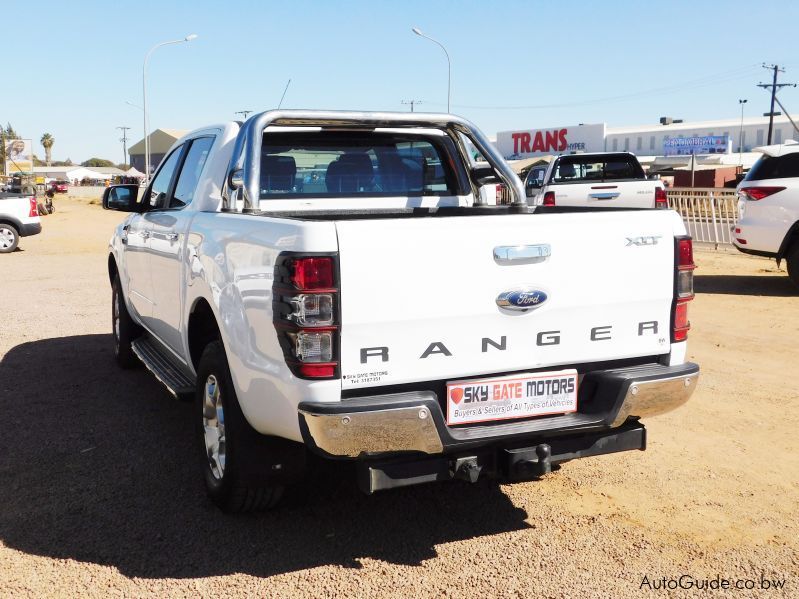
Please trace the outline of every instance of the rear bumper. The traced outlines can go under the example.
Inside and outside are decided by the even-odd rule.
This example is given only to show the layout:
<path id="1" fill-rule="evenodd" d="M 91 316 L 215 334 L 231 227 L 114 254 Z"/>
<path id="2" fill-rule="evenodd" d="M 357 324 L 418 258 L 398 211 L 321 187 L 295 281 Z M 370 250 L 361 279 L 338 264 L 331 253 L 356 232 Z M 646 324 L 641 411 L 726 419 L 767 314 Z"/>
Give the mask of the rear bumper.
<path id="1" fill-rule="evenodd" d="M 35 235 L 41 233 L 42 229 L 42 226 L 40 222 L 33 222 L 35 223 L 22 224 L 19 233 L 21 237 L 25 237 Z"/>
<path id="2" fill-rule="evenodd" d="M 447 426 L 436 394 L 430 390 L 355 398 L 332 403 L 302 402 L 299 406 L 299 424 L 306 445 L 323 456 L 337 458 L 366 458 L 413 452 L 432 455 L 453 453 L 479 447 L 492 446 L 505 447 L 520 443 L 543 443 L 560 437 L 604 434 L 624 424 L 631 418 L 643 418 L 667 412 L 685 403 L 690 397 L 697 384 L 700 369 L 696 364 L 688 363 L 676 366 L 654 364 L 586 373 L 582 381 L 578 413 L 487 425 L 451 428 Z"/>

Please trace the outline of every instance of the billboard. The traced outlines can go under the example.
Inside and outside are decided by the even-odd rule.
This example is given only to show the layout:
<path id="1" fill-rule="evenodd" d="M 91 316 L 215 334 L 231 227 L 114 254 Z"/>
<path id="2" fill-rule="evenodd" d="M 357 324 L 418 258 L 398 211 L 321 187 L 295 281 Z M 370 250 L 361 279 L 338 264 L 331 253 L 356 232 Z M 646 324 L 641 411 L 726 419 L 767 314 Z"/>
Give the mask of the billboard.
<path id="1" fill-rule="evenodd" d="M 664 156 L 702 154 L 727 154 L 731 152 L 731 139 L 729 135 L 721 135 L 719 136 L 703 136 L 681 137 L 665 139 L 663 143 Z"/>
<path id="2" fill-rule="evenodd" d="M 32 140 L 15 139 L 9 140 L 5 140 L 6 174 L 9 175 L 19 172 L 25 172 L 29 173 L 33 171 L 33 163 Z"/>
<path id="3" fill-rule="evenodd" d="M 593 124 L 565 127 L 558 127 L 546 129 L 532 129 L 497 132 L 497 148 L 506 159 L 520 159 L 545 155 L 566 154 L 576 152 L 596 152 L 604 150 L 605 130 L 605 124 Z"/>

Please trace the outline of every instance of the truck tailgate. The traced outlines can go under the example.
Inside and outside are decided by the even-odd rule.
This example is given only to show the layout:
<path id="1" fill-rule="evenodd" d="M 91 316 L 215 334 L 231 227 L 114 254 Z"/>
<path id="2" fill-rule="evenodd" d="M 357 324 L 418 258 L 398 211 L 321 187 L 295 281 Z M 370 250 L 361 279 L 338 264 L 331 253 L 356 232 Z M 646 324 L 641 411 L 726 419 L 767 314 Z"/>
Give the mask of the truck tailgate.
<path id="1" fill-rule="evenodd" d="M 650 180 L 641 180 L 639 181 L 617 181 L 561 184 L 548 186 L 548 190 L 554 191 L 556 205 L 573 206 L 632 208 L 655 208 L 655 182 Z"/>
<path id="2" fill-rule="evenodd" d="M 650 211 L 451 217 L 338 221 L 341 287 L 341 365 L 343 389 L 443 379 L 667 353 L 670 347 L 670 315 L 674 289 L 674 224 L 670 211 Z M 495 248 L 508 246 L 549 246 L 549 257 L 505 262 L 495 259 Z M 499 306 L 502 294 L 522 290 L 508 301 L 532 307 L 524 311 Z"/>

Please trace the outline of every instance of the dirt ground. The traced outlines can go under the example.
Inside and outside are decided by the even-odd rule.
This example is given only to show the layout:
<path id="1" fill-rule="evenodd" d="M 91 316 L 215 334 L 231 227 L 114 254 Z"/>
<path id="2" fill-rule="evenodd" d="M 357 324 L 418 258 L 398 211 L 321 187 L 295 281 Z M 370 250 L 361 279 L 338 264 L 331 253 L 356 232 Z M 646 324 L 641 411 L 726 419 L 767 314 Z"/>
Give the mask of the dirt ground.
<path id="1" fill-rule="evenodd" d="M 105 245 L 119 216 L 82 201 L 56 198 L 57 212 L 45 218 L 43 235 L 22 239 L 21 250 L 0 259 L 0 596 L 109 596 L 520 597 L 637 597 L 684 575 L 700 580 L 722 580 L 752 589 L 686 593 L 738 597 L 799 595 L 799 295 L 775 263 L 730 252 L 696 251 L 698 297 L 691 307 L 690 358 L 702 366 L 699 388 L 689 403 L 677 411 L 648 421 L 648 450 L 577 460 L 539 481 L 512 485 L 455 483 L 404 489 L 366 497 L 357 492 L 353 481 L 312 483 L 306 497 L 279 511 L 254 516 L 227 516 L 214 509 L 204 496 L 193 449 L 188 405 L 174 401 L 146 371 L 121 372 L 113 363 L 110 330 L 110 291 L 106 271 Z M 763 590 L 764 580 L 785 580 L 784 590 Z"/>

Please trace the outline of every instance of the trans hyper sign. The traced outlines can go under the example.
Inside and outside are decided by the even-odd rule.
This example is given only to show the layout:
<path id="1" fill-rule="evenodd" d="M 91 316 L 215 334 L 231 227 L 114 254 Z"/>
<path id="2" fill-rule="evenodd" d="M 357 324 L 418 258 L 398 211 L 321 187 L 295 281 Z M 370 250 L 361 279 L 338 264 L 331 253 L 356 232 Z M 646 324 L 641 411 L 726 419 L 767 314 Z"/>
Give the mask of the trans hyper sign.
<path id="1" fill-rule="evenodd" d="M 564 128 L 556 130 L 543 132 L 542 131 L 532 132 L 517 132 L 511 134 L 514 146 L 513 150 L 514 154 L 525 154 L 537 152 L 551 152 L 553 153 L 565 151 L 569 145 L 567 139 L 568 129 Z"/>
<path id="2" fill-rule="evenodd" d="M 497 147 L 504 157 L 512 159 L 529 157 L 539 155 L 557 154 L 586 151 L 602 151 L 604 148 L 605 124 L 598 125 L 583 125 L 535 130 L 521 130 L 498 132 L 497 137 Z"/>

